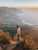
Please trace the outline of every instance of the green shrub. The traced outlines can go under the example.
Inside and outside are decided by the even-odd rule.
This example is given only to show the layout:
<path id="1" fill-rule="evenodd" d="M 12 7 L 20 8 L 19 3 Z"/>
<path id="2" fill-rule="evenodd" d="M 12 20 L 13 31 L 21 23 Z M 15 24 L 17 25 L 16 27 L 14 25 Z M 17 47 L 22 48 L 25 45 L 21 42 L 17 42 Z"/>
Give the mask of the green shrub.
<path id="1" fill-rule="evenodd" d="M 11 37 L 10 34 L 7 34 L 3 32 L 1 33 L 0 37 L 2 43 L 9 43 L 11 41 Z M 7 33 L 8 33 L 8 32 Z"/>
<path id="2" fill-rule="evenodd" d="M 26 38 L 21 42 L 21 45 L 23 49 L 31 50 L 33 50 L 31 49 L 36 50 L 36 45 L 32 39 L 28 37 L 24 37 Z"/>

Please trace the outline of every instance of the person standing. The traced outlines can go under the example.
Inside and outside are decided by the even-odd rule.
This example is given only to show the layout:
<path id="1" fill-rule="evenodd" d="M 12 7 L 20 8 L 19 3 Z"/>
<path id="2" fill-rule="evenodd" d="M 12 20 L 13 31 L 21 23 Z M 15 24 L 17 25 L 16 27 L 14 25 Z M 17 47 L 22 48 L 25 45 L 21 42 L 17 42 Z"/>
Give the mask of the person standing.
<path id="1" fill-rule="evenodd" d="M 19 25 L 17 25 L 17 33 L 18 40 L 19 42 L 20 36 L 21 31 Z"/>

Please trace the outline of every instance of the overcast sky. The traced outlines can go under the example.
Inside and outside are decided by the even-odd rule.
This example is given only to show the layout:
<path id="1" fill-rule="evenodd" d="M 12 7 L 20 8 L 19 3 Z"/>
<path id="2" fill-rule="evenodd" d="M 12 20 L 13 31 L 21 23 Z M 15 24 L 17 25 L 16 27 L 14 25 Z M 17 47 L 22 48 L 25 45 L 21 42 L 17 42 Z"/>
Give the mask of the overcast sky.
<path id="1" fill-rule="evenodd" d="M 23 7 L 24 5 L 24 7 L 29 6 L 37 6 L 38 8 L 38 0 L 0 0 L 0 6 L 14 6 L 18 7 L 16 6 L 20 7 L 19 6 Z"/>

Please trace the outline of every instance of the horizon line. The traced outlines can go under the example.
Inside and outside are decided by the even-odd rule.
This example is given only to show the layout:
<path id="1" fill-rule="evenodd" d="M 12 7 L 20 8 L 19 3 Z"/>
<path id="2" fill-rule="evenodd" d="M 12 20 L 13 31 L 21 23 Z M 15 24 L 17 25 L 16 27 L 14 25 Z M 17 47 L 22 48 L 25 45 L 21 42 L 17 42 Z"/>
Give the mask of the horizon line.
<path id="1" fill-rule="evenodd" d="M 38 9 L 38 7 L 36 6 L 25 6 L 27 7 L 21 6 L 22 7 L 18 6 L 0 6 L 0 7 L 4 7 L 13 8 L 17 8 L 28 9 Z"/>

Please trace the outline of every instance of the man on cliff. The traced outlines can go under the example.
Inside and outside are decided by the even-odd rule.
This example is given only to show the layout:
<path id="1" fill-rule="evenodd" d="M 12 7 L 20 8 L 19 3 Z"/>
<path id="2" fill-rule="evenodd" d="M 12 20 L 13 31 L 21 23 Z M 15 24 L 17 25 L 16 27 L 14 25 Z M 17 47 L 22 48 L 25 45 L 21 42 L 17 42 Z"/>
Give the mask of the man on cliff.
<path id="1" fill-rule="evenodd" d="M 19 25 L 17 25 L 17 33 L 18 40 L 19 42 L 20 36 L 21 31 Z"/>

